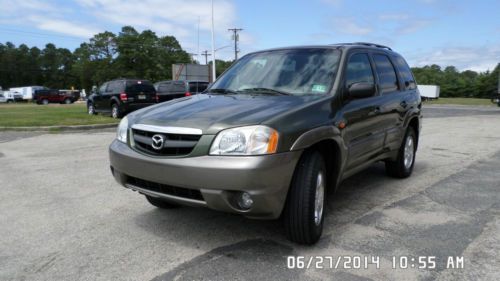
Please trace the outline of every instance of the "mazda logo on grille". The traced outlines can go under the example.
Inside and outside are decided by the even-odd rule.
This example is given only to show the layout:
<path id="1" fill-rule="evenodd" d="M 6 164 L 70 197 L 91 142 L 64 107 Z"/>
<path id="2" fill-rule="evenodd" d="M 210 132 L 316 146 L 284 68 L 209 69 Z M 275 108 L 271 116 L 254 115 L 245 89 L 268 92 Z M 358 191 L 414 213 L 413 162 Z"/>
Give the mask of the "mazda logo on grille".
<path id="1" fill-rule="evenodd" d="M 164 142 L 164 137 L 161 135 L 160 135 L 157 134 L 152 136 L 152 142 L 151 146 L 155 149 L 157 150 L 161 150 L 163 148 Z"/>

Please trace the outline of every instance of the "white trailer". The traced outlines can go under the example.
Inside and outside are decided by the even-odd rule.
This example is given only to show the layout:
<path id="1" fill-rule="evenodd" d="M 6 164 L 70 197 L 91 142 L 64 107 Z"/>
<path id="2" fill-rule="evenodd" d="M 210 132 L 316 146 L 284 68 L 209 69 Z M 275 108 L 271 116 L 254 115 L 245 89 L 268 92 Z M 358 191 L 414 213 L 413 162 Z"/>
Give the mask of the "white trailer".
<path id="1" fill-rule="evenodd" d="M 429 99 L 439 99 L 440 87 L 436 85 L 418 85 L 418 89 L 420 93 L 420 95 L 424 100 Z"/>
<path id="2" fill-rule="evenodd" d="M 15 94 L 19 94 L 22 95 L 24 101 L 25 100 L 31 100 L 33 99 L 33 95 L 37 89 L 38 90 L 46 89 L 45 87 L 41 86 L 25 86 L 27 87 L 22 87 L 10 88 L 10 91 Z"/>

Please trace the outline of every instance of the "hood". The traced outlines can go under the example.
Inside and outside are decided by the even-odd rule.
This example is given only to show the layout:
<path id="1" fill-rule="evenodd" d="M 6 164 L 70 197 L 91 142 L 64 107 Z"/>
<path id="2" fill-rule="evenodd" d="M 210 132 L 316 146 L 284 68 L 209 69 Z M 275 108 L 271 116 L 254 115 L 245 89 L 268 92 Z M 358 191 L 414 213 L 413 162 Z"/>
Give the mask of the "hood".
<path id="1" fill-rule="evenodd" d="M 279 114 L 301 106 L 306 102 L 311 100 L 312 96 L 280 96 L 258 95 L 214 95 L 201 94 L 179 99 L 149 107 L 133 113 L 131 117 L 132 123 L 165 126 L 196 128 L 201 129 L 204 134 L 215 134 L 221 130 L 226 128 L 258 124 Z"/>

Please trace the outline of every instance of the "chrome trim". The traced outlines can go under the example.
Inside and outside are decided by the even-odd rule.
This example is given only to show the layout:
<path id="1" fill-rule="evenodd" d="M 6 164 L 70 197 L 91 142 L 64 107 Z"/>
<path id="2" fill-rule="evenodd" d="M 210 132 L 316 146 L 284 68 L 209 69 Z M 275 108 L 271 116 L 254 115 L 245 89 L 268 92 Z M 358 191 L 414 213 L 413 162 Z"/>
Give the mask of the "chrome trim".
<path id="1" fill-rule="evenodd" d="M 137 191 L 146 195 L 152 196 L 155 197 L 168 199 L 177 201 L 196 205 L 201 206 L 205 206 L 207 205 L 205 201 L 196 200 L 187 198 L 180 197 L 162 193 L 157 192 L 145 189 L 128 183 L 126 183 L 125 186 L 130 189 Z"/>
<path id="2" fill-rule="evenodd" d="M 132 129 L 134 129 L 151 132 L 161 133 L 172 134 L 193 135 L 202 135 L 202 131 L 201 129 L 191 128 L 181 127 L 159 126 L 153 125 L 139 124 L 136 124 L 132 125 Z"/>

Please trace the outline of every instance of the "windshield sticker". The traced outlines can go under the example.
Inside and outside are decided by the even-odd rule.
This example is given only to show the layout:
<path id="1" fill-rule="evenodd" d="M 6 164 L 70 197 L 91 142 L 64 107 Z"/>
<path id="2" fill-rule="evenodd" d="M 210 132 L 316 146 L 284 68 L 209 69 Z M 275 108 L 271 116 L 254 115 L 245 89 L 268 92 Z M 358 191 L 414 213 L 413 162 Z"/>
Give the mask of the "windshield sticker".
<path id="1" fill-rule="evenodd" d="M 312 87 L 312 92 L 314 92 L 323 93 L 327 91 L 327 89 L 326 85 L 318 84 L 314 84 Z"/>

